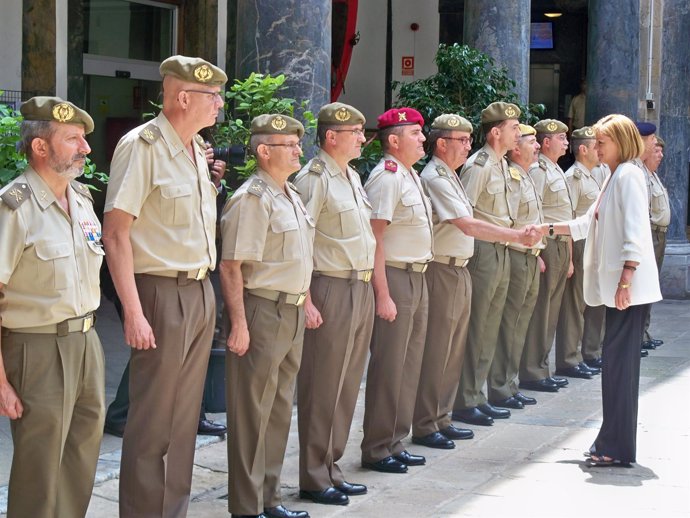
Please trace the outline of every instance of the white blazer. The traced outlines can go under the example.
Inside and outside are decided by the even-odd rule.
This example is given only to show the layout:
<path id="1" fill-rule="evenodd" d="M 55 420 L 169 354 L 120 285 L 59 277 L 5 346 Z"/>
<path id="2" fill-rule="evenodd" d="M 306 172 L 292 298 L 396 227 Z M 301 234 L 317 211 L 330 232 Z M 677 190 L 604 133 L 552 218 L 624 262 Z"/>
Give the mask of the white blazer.
<path id="1" fill-rule="evenodd" d="M 586 238 L 583 261 L 584 269 L 583 287 L 585 302 L 591 306 L 604 305 L 615 308 L 615 295 L 625 260 L 640 262 L 631 280 L 631 306 L 656 302 L 662 299 L 652 240 L 649 216 L 645 173 L 631 161 L 620 164 L 607 178 L 597 200 L 583 216 L 569 222 L 572 237 L 577 240 Z M 598 219 L 594 216 L 598 206 Z"/>

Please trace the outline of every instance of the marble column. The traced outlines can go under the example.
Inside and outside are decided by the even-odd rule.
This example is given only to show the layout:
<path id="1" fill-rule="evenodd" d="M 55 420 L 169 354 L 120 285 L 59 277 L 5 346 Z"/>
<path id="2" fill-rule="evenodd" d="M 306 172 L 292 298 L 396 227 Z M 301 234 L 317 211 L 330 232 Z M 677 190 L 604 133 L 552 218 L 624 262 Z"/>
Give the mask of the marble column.
<path id="1" fill-rule="evenodd" d="M 586 122 L 593 123 L 603 116 L 612 113 L 620 113 L 636 119 L 638 110 L 640 26 L 640 0 L 589 0 L 588 9 L 589 28 L 588 37 Z"/>
<path id="2" fill-rule="evenodd" d="M 669 192 L 672 215 L 671 225 L 667 234 L 667 245 L 661 279 L 664 296 L 671 298 L 690 298 L 690 248 L 686 234 L 686 227 L 688 219 L 688 204 L 690 161 L 690 84 L 687 80 L 690 76 L 690 62 L 687 56 L 687 50 L 690 46 L 690 4 L 685 0 L 665 0 L 663 8 L 661 74 L 660 118 L 659 135 L 665 140 L 664 159 L 660 167 L 659 175 Z"/>
<path id="3" fill-rule="evenodd" d="M 308 109 L 315 113 L 324 105 L 330 102 L 331 33 L 332 0 L 284 0 L 280 2 L 273 0 L 237 0 L 237 46 L 236 75 L 237 79 L 244 79 L 252 72 L 269 73 L 273 75 L 285 74 L 287 78 L 285 97 L 309 101 Z"/>
<path id="4" fill-rule="evenodd" d="M 531 0 L 465 0 L 463 42 L 469 46 L 477 49 L 487 54 L 493 58 L 498 66 L 507 68 L 509 77 L 515 81 L 516 85 L 515 90 L 521 102 L 527 103 L 529 98 L 530 23 Z"/>

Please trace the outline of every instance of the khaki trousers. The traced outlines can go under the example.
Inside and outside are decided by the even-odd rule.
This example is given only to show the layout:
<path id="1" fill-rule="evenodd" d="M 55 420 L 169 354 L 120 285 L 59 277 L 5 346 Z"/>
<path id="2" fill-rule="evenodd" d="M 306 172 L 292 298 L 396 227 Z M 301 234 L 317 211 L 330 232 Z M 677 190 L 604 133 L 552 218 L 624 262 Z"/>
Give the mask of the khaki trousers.
<path id="1" fill-rule="evenodd" d="M 666 242 L 666 233 L 658 230 L 652 230 L 652 235 L 655 257 L 659 274 L 661 271 L 665 254 Z M 652 338 L 648 331 L 651 317 L 651 309 L 647 313 L 644 326 L 643 341 L 650 341 Z"/>
<path id="2" fill-rule="evenodd" d="M 509 248 L 510 266 L 510 280 L 506 300 L 500 325 L 497 347 L 487 380 L 489 401 L 496 402 L 510 397 L 518 392 L 518 374 L 528 326 L 535 306 L 539 289 L 540 274 L 537 257 Z"/>
<path id="3" fill-rule="evenodd" d="M 337 463 L 342 458 L 349 434 L 370 343 L 374 318 L 374 298 L 372 284 L 361 281 L 314 275 L 310 287 L 311 299 L 323 317 L 323 322 L 319 328 L 305 330 L 301 364 L 297 379 L 298 417 L 300 452 L 300 489 L 317 491 L 341 484 L 346 480 Z"/>
<path id="4" fill-rule="evenodd" d="M 431 262 L 426 272 L 426 278 L 429 295 L 429 313 L 426 338 L 413 418 L 413 436 L 422 437 L 448 427 L 451 423 L 450 413 L 452 409 L 459 382 L 463 361 L 469 320 L 472 291 L 471 277 L 467 269 Z"/>
<path id="5" fill-rule="evenodd" d="M 520 367 L 520 381 L 536 381 L 549 377 L 549 354 L 554 341 L 559 311 L 564 291 L 569 261 L 569 250 L 567 241 L 547 239 L 547 245 L 542 253 L 542 257 L 546 265 L 546 270 L 541 276 L 538 296 L 532 318 L 528 327 L 525 345 Z"/>
<path id="6" fill-rule="evenodd" d="M 580 352 L 580 348 L 584 330 L 584 317 L 585 305 L 583 287 L 583 258 L 585 239 L 572 242 L 572 260 L 574 268 L 574 274 L 566 280 L 562 301 L 559 312 L 555 338 L 556 360 L 556 369 L 564 369 L 577 366 L 583 359 Z"/>
<path id="7" fill-rule="evenodd" d="M 130 370 L 130 406 L 123 440 L 119 498 L 121 518 L 185 517 L 189 502 L 195 445 L 201 401 L 215 323 L 215 299 L 209 277 L 202 281 L 137 274 L 135 279 L 144 314 L 151 326 L 156 340 L 157 349 L 131 351 Z"/>
<path id="8" fill-rule="evenodd" d="M 257 515 L 263 513 L 264 509 L 281 505 L 280 478 L 291 422 L 295 379 L 299 368 L 304 334 L 304 308 L 273 301 L 245 293 L 244 303 L 250 338 L 249 349 L 242 357 L 229 352 L 226 362 L 226 381 L 227 421 L 230 438 L 228 442 L 229 496 L 229 512 L 240 515 Z"/>
<path id="9" fill-rule="evenodd" d="M 8 494 L 8 518 L 77 518 L 85 516 L 92 493 L 105 415 L 104 372 L 104 356 L 99 339 L 94 328 L 86 333 L 75 332 L 62 336 L 50 334 L 16 333 L 3 329 L 2 354 L 8 380 L 16 391 L 24 407 L 23 418 L 10 422 L 14 448 Z"/>
<path id="10" fill-rule="evenodd" d="M 606 306 L 603 305 L 594 307 L 586 305 L 584 312 L 584 326 L 582 342 L 582 348 L 581 353 L 584 360 L 593 360 L 601 357 L 605 326 Z"/>
<path id="11" fill-rule="evenodd" d="M 423 273 L 410 272 L 386 265 L 386 273 L 390 295 L 397 307 L 397 316 L 392 323 L 375 316 L 372 339 L 370 348 L 371 354 L 368 368 L 365 398 L 364 435 L 361 446 L 363 462 L 376 462 L 392 455 L 397 455 L 405 449 L 401 442 L 409 433 L 412 423 L 415 400 L 419 379 L 428 319 L 428 297 L 426 281 Z"/>
<path id="12" fill-rule="evenodd" d="M 464 361 L 459 386 L 454 405 L 454 411 L 473 408 L 488 401 L 482 391 L 495 353 L 502 314 L 506 299 L 510 277 L 510 262 L 507 249 L 504 245 L 475 240 L 474 254 L 467 266 L 472 279 L 472 293 L 471 312 Z"/>

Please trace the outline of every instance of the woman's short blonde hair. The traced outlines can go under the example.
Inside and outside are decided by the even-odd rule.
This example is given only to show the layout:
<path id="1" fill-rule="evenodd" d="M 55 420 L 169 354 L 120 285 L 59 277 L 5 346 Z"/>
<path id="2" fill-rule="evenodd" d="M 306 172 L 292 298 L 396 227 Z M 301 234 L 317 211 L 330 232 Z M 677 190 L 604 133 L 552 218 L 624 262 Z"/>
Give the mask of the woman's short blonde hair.
<path id="1" fill-rule="evenodd" d="M 597 135 L 602 134 L 608 136 L 615 144 L 619 148 L 621 162 L 628 161 L 640 157 L 643 153 L 645 148 L 639 132 L 633 121 L 627 117 L 621 114 L 611 114 L 602 118 L 595 124 L 593 129 Z"/>

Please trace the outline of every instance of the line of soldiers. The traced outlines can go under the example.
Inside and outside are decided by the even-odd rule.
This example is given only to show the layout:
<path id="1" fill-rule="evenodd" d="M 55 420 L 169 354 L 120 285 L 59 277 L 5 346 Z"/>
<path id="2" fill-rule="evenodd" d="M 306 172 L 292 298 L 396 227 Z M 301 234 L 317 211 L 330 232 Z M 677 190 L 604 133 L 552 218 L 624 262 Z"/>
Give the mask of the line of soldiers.
<path id="1" fill-rule="evenodd" d="M 411 431 L 413 444 L 446 449 L 474 435 L 451 420 L 485 426 L 537 401 L 519 389 L 557 391 L 568 379 L 550 375 L 548 357 L 555 336 L 558 375 L 592 378 L 600 362 L 601 328 L 594 329 L 598 308 L 583 308 L 581 260 L 567 239 L 541 234 L 539 224 L 572 219 L 594 201 L 606 174 L 595 160 L 593 131 L 585 127 L 572 134 L 577 163 L 565 174 L 556 163 L 568 146 L 564 124 L 546 119 L 531 127 L 519 123 L 519 107 L 496 101 L 481 112 L 481 128 L 487 144 L 470 157 L 473 127 L 465 118 L 449 113 L 435 119 L 426 138 L 421 114 L 412 108 L 392 108 L 378 118 L 377 128 L 384 155 L 364 186 L 349 162 L 361 155 L 366 119 L 356 108 L 336 102 L 319 110 L 317 133 L 320 151 L 301 168 L 303 125 L 288 115 L 264 114 L 251 121 L 250 149 L 258 169 L 234 194 L 221 213 L 221 292 L 231 320 L 226 367 L 229 485 L 229 511 L 235 516 L 306 518 L 309 513 L 284 508 L 280 492 L 280 475 L 288 437 L 296 380 L 300 450 L 300 497 L 324 504 L 346 505 L 351 497 L 368 492 L 364 485 L 348 481 L 340 466 L 369 352 L 361 460 L 364 469 L 403 474 L 426 459 L 407 451 L 404 442 Z M 215 123 L 226 73 L 202 59 L 175 55 L 162 63 L 163 107 L 159 116 L 124 135 L 115 150 L 106 197 L 102 242 L 123 311 L 125 340 L 131 346 L 129 418 L 124 433 L 120 481 L 120 517 L 184 517 L 189 504 L 196 430 L 215 317 L 215 299 L 207 272 L 215 267 L 216 195 L 199 130 Z M 59 98 L 35 98 L 22 105 L 22 136 L 29 160 L 27 172 L 0 192 L 0 225 L 3 229 L 0 275 L 1 356 L 0 365 L 0 414 L 11 417 L 15 449 L 9 491 L 8 517 L 84 516 L 89 501 L 103 426 L 103 355 L 93 324 L 98 302 L 98 271 L 104 252 L 88 189 L 75 181 L 90 150 L 83 136 L 94 129 L 89 114 Z M 429 161 L 419 176 L 413 166 L 428 153 Z M 286 180 L 299 170 L 293 185 Z"/>

